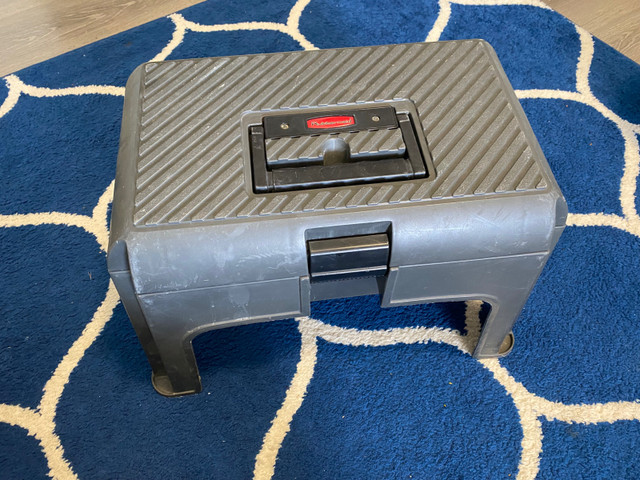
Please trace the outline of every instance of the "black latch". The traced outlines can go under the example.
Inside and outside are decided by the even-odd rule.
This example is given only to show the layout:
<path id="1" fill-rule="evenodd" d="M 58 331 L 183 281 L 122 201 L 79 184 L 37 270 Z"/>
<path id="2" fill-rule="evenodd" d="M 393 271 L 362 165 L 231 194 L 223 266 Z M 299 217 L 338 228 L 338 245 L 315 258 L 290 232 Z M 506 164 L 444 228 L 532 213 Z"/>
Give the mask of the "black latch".
<path id="1" fill-rule="evenodd" d="M 382 276 L 387 274 L 390 250 L 388 234 L 372 234 L 316 240 L 307 241 L 309 261 L 309 270 L 312 281 L 334 280 L 367 276 Z"/>
<path id="2" fill-rule="evenodd" d="M 428 174 L 425 158 L 430 153 L 426 150 L 426 140 L 420 141 L 416 135 L 424 135 L 420 129 L 416 130 L 410 113 L 397 113 L 393 105 L 375 106 L 364 104 L 338 110 L 303 109 L 283 115 L 267 115 L 263 117 L 262 124 L 249 126 L 249 131 L 254 192 L 263 193 L 346 185 L 425 178 Z M 329 138 L 322 144 L 322 153 L 313 159 L 297 159 L 285 163 L 269 161 L 265 141 L 270 139 L 303 138 L 325 135 Z M 390 130 L 400 130 L 404 147 L 401 152 L 387 155 L 357 155 L 352 157 L 349 145 L 338 134 L 364 132 L 370 132 L 370 141 L 375 143 L 378 138 L 385 138 L 384 133 Z"/>

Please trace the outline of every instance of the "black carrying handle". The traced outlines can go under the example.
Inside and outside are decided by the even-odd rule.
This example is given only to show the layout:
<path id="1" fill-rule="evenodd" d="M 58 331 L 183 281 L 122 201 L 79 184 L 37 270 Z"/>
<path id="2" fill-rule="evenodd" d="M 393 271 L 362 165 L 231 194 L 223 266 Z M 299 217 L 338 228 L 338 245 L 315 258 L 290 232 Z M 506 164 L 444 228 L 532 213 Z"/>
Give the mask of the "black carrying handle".
<path id="1" fill-rule="evenodd" d="M 411 117 L 408 113 L 397 113 L 392 106 L 374 107 L 367 106 L 338 112 L 334 111 L 316 111 L 264 117 L 262 125 L 251 125 L 249 130 L 254 192 L 264 193 L 368 183 L 404 180 L 428 177 L 426 165 Z M 344 132 L 371 131 L 392 128 L 400 128 L 407 156 L 394 158 L 381 158 L 377 155 L 375 160 L 361 160 L 353 162 L 327 165 L 309 165 L 268 169 L 265 140 L 272 138 L 294 137 Z"/>

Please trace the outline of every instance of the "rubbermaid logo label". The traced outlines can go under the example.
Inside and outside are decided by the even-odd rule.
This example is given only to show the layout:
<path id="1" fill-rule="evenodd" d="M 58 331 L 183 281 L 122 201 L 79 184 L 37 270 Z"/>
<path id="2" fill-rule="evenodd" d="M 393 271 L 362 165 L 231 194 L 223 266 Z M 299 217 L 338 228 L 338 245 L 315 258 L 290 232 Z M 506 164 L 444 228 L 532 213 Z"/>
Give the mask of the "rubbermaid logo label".
<path id="1" fill-rule="evenodd" d="M 327 117 L 320 117 L 307 120 L 307 128 L 314 129 L 321 129 L 341 127 L 347 126 L 355 124 L 355 119 L 351 116 L 329 116 Z"/>

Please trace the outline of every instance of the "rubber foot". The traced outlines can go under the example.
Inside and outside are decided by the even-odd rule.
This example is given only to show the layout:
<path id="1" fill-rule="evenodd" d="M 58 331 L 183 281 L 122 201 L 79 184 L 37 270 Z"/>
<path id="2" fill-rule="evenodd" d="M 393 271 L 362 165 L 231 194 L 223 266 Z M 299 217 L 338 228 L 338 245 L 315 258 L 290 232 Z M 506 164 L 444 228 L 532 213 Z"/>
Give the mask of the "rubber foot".
<path id="1" fill-rule="evenodd" d="M 201 388 L 186 391 L 182 391 L 178 392 L 174 391 L 168 376 L 164 375 L 155 375 L 155 373 L 152 373 L 152 384 L 155 390 L 160 394 L 167 397 L 175 397 L 193 394 L 201 392 Z"/>
<path id="2" fill-rule="evenodd" d="M 505 338 L 502 343 L 498 352 L 498 357 L 503 357 L 509 354 L 513 349 L 515 341 L 514 337 L 513 332 L 509 332 L 509 333 Z"/>

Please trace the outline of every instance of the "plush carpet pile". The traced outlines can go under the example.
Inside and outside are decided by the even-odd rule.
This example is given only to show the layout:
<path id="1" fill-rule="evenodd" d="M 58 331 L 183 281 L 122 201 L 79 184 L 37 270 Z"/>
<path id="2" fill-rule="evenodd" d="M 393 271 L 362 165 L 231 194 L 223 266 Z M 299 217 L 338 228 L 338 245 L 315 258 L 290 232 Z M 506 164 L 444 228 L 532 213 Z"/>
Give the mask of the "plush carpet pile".
<path id="1" fill-rule="evenodd" d="M 88 479 L 195 478 L 238 479 L 411 479 L 438 478 L 483 479 L 640 478 L 640 305 L 640 197 L 638 190 L 640 123 L 640 67 L 536 0 L 413 0 L 380 2 L 312 0 L 207 2 L 4 77 L 0 85 L 0 478 L 71 478 Z M 311 318 L 219 330 L 195 339 L 204 388 L 202 394 L 169 400 L 153 392 L 149 366 L 108 276 L 105 261 L 124 84 L 136 65 L 151 60 L 481 37 L 494 45 L 569 204 L 569 224 L 516 325 L 514 353 L 503 359 L 478 361 L 468 355 L 487 309 L 477 302 L 380 309 L 374 297 L 314 303 Z"/>

